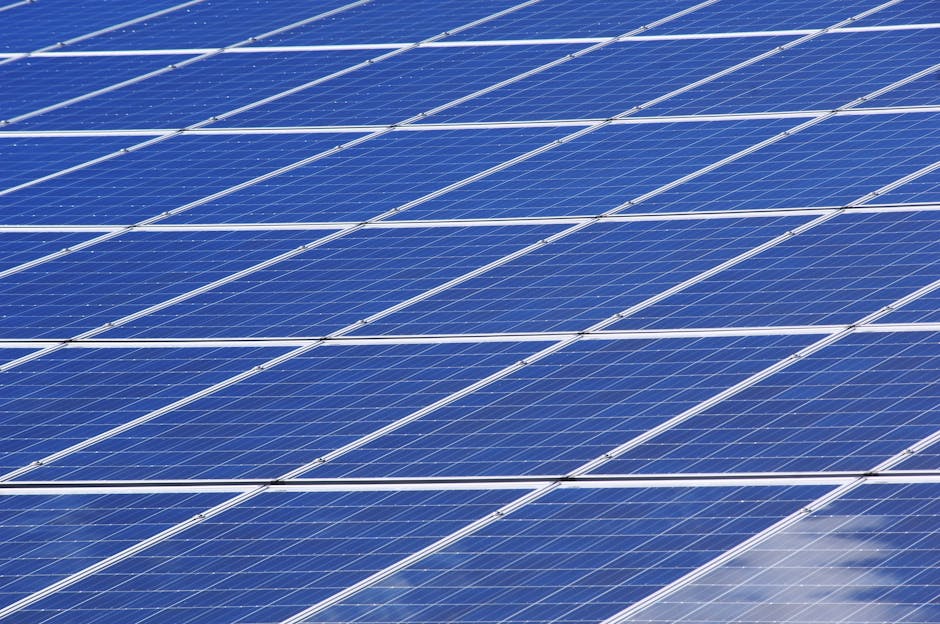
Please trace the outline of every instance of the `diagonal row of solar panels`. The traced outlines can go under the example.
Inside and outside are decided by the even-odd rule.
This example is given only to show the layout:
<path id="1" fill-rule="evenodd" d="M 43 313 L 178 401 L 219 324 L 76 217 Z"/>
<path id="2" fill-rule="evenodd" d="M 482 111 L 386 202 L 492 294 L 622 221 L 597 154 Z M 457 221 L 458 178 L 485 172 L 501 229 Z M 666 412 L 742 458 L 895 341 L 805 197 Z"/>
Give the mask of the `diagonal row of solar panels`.
<path id="1" fill-rule="evenodd" d="M 3 190 L 2 336 L 0 392 L 4 457 L 0 619 L 13 622 L 494 622 L 936 621 L 934 532 L 937 334 L 936 320 L 936 141 L 933 8 L 922 2 L 642 2 L 572 1 L 399 3 L 377 0 L 309 7 L 283 1 L 152 5 L 144 16 L 113 2 L 84 6 L 81 19 L 69 19 L 57 0 L 0 5 L 0 32 L 11 32 L 0 72 L 8 88 L 0 146 L 11 165 Z"/>

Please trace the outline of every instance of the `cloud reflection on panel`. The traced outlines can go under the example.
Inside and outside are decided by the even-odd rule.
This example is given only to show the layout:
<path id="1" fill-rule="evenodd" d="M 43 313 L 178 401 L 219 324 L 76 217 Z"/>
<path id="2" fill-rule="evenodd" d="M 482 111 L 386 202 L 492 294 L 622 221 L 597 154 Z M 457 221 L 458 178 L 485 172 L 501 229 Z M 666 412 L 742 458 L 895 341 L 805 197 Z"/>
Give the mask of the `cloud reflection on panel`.
<path id="1" fill-rule="evenodd" d="M 907 533 L 906 545 L 887 537 L 885 532 L 903 531 L 891 525 L 904 519 L 888 516 L 833 516 L 809 517 L 759 545 L 752 550 L 627 619 L 611 619 L 617 622 L 645 623 L 720 624 L 730 623 L 765 624 L 817 624 L 826 623 L 881 624 L 938 622 L 940 605 L 929 605 L 937 596 L 936 550 L 939 546 L 935 531 Z M 917 550 L 927 547 L 929 552 L 933 557 L 917 556 Z M 919 589 L 931 595 L 916 599 L 912 593 Z M 923 540 L 934 543 L 929 548 L 924 545 Z M 924 583 L 925 574 L 932 582 Z"/>

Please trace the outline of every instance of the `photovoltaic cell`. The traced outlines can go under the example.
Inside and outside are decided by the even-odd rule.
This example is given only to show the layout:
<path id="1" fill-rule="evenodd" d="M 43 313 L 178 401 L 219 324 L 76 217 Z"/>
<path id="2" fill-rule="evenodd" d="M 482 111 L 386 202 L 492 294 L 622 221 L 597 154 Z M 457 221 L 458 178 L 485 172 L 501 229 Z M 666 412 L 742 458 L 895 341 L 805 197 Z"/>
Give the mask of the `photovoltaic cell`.
<path id="1" fill-rule="evenodd" d="M 228 46 L 340 7 L 348 3 L 342 0 L 330 0 L 313 3 L 299 3 L 293 0 L 253 0 L 234 3 L 223 0 L 206 0 L 184 9 L 106 34 L 76 45 L 74 49 L 87 50 L 126 50 L 184 48 L 212 48 Z"/>
<path id="2" fill-rule="evenodd" d="M 0 248 L 4 249 L 0 260 L 0 271 L 6 270 L 55 252 L 71 245 L 86 241 L 93 236 L 87 233 L 55 233 L 1 232 L 0 237 Z"/>
<path id="3" fill-rule="evenodd" d="M 940 23 L 940 7 L 930 0 L 905 0 L 904 2 L 893 5 L 865 18 L 859 25 L 863 26 L 886 25 L 900 25 L 924 23 Z"/>
<path id="4" fill-rule="evenodd" d="M 128 224 L 143 221 L 295 162 L 349 140 L 349 134 L 323 134 L 275 135 L 202 135 L 184 134 L 0 197 L 0 211 L 6 224 Z M 241 206 L 237 211 L 229 205 L 229 219 L 248 221 L 249 207 Z M 121 140 L 127 145 L 134 140 L 125 137 Z"/>
<path id="5" fill-rule="evenodd" d="M 556 0 L 549 3 L 538 3 L 453 36 L 454 40 L 490 40 L 545 39 L 583 37 L 612 37 L 664 18 L 695 5 L 690 0 L 638 0 L 627 5 L 617 0 L 603 0 L 587 3 L 576 0 Z"/>
<path id="6" fill-rule="evenodd" d="M 310 232 L 223 232 L 213 231 L 186 233 L 141 232 L 127 234 L 0 280 L 0 334 L 4 337 L 48 337 L 67 338 L 163 301 L 304 244 L 312 238 Z"/>
<path id="7" fill-rule="evenodd" d="M 940 277 L 936 259 L 940 246 L 940 219 L 935 212 L 884 214 L 845 214 L 765 251 L 741 264 L 695 285 L 625 319 L 612 326 L 617 329 L 710 327 L 852 323 Z M 892 317 L 892 322 L 906 320 Z"/>
<path id="8" fill-rule="evenodd" d="M 940 170 L 936 170 L 915 179 L 885 194 L 877 199 L 877 203 L 909 203 L 936 202 L 940 201 Z"/>
<path id="9" fill-rule="evenodd" d="M 846 205 L 883 186 L 894 182 L 940 159 L 940 115 L 932 114 L 891 115 L 835 117 L 817 124 L 694 179 L 642 203 L 638 209 L 651 212 L 706 211 L 724 210 Z"/>
<path id="10" fill-rule="evenodd" d="M 156 534 L 222 501 L 231 495 L 162 493 L 158 494 L 0 495 L 0 538 L 4 545 L 0 558 L 0 599 L 6 605 Z"/>
<path id="11" fill-rule="evenodd" d="M 657 34 L 674 33 L 688 34 L 693 33 L 734 32 L 800 29 L 818 29 L 825 28 L 881 4 L 876 0 L 824 0 L 820 1 L 806 0 L 790 0 L 784 3 L 763 2 L 755 3 L 748 0 L 723 0 L 656 29 Z"/>
<path id="12" fill-rule="evenodd" d="M 0 52 L 29 52 L 124 22 L 155 11 L 168 8 L 181 3 L 170 0 L 155 0 L 142 4 L 125 2 L 121 0 L 43 0 L 39 2 L 28 2 L 14 11 L 5 14 L 0 22 Z"/>
<path id="13" fill-rule="evenodd" d="M 17 469 L 179 400 L 283 353 L 285 348 L 231 348 L 139 349 L 117 348 L 113 349 L 66 349 L 48 354 L 0 373 L 0 467 L 5 471 Z M 4 362 L 27 354 L 3 349 Z"/>
<path id="14" fill-rule="evenodd" d="M 411 623 L 434 624 L 444 623 L 477 624 L 502 621 L 570 624 L 600 621 L 704 563 L 803 506 L 828 488 L 817 486 L 751 488 L 559 489 L 393 576 L 312 617 L 305 622 Z"/>
<path id="15" fill-rule="evenodd" d="M 438 218 L 483 218 L 601 214 L 637 197 L 792 127 L 793 120 L 750 120 L 726 122 L 614 125 L 592 132 L 502 171 L 403 212 L 395 219 Z M 634 210 L 645 211 L 641 205 Z"/>
<path id="16" fill-rule="evenodd" d="M 362 5 L 327 18 L 260 41 L 254 45 L 267 46 L 294 46 L 303 45 L 413 42 L 432 37 L 514 6 L 519 3 L 511 0 L 479 0 L 469 3 L 463 0 L 411 0 L 406 3 L 389 2 L 381 0 Z"/>
<path id="17" fill-rule="evenodd" d="M 748 112 L 833 109 L 926 68 L 937 61 L 936 51 L 940 40 L 940 31 L 934 29 L 836 34 L 821 36 L 652 107 L 649 112 L 656 114 L 706 114 Z"/>
<path id="18" fill-rule="evenodd" d="M 430 121 L 468 122 L 547 119 L 603 118 L 615 115 L 715 73 L 785 43 L 778 37 L 742 37 L 722 39 L 655 41 L 628 41 L 610 45 L 435 115 Z M 569 52 L 558 49 L 558 58 Z"/>
<path id="19" fill-rule="evenodd" d="M 171 218 L 170 223 L 266 222 L 341 220 L 362 220 L 369 219 L 541 146 L 569 132 L 567 128 L 523 128 L 519 129 L 438 131 L 428 132 L 393 132 L 345 150 Z M 316 143 L 322 150 L 355 139 L 357 135 L 346 135 L 338 139 L 332 133 L 329 139 L 315 139 Z M 253 137 L 244 142 L 249 149 L 262 144 L 254 153 L 267 153 L 263 142 Z M 270 138 L 270 145 L 291 144 L 281 136 Z M 219 161 L 225 163 L 225 152 L 219 152 Z M 412 214 L 412 209 L 400 213 L 404 218 Z M 306 155 L 317 153 L 315 149 L 309 149 Z"/>
<path id="20" fill-rule="evenodd" d="M 67 57 L 63 58 L 35 57 L 0 66 L 0 82 L 5 85 L 0 98 L 0 119 L 4 120 L 35 111 L 96 90 L 157 70 L 185 57 L 163 55 L 101 58 L 90 57 Z M 20 129 L 26 127 L 28 121 L 22 121 L 6 129 Z"/>
<path id="21" fill-rule="evenodd" d="M 940 307 L 938 307 L 938 301 L 940 301 L 940 294 L 934 291 L 917 298 L 912 301 L 892 312 L 886 317 L 885 322 L 899 323 L 920 322 L 935 322 L 940 320 Z"/>
<path id="22" fill-rule="evenodd" d="M 598 224 L 549 244 L 473 279 L 406 308 L 355 332 L 361 334 L 457 333 L 582 330 L 787 231 L 807 221 L 804 216 L 766 219 L 727 219 L 630 222 Z"/>
<path id="23" fill-rule="evenodd" d="M 901 106 L 935 106 L 940 104 L 940 96 L 938 96 L 938 81 L 940 81 L 940 71 L 935 71 L 929 74 L 872 99 L 859 107 L 862 108 Z M 935 41 L 940 35 L 934 37 Z M 933 60 L 937 60 L 934 56 Z"/>
<path id="24" fill-rule="evenodd" d="M 108 332 L 108 337 L 317 336 L 337 330 L 455 278 L 558 231 L 559 226 L 539 226 L 503 228 L 497 226 L 365 230 L 338 239 L 251 275 Z"/>
<path id="25" fill-rule="evenodd" d="M 291 359 L 239 383 L 29 473 L 29 480 L 88 480 L 276 478 L 461 389 L 530 354 L 544 343 L 495 343 L 322 347 Z M 252 367 L 246 356 L 238 359 L 245 371 Z"/>
<path id="26" fill-rule="evenodd" d="M 376 54 L 372 50 L 343 50 L 326 52 L 241 54 L 225 54 L 207 58 L 112 92 L 27 120 L 16 126 L 37 129 L 179 128 L 208 119 L 354 65 Z M 118 81 L 106 78 L 130 59 L 139 58 L 169 66 L 173 61 L 160 56 L 139 57 L 102 57 L 76 60 L 96 62 L 88 71 L 108 84 Z M 33 70 L 36 76 L 47 76 L 49 71 Z M 57 58 L 40 60 L 60 62 L 75 60 Z M 274 125 L 295 125 L 290 123 Z"/>
<path id="27" fill-rule="evenodd" d="M 65 168 L 81 164 L 132 144 L 133 140 L 126 137 L 13 138 L 0 132 L 0 162 L 4 163 L 0 186 L 1 191 L 16 185 L 26 183 L 43 176 L 55 173 Z M 4 210 L 0 220 L 5 223 L 10 223 L 11 216 Z"/>
<path id="28" fill-rule="evenodd" d="M 59 622 L 83 624 L 123 617 L 136 622 L 185 624 L 212 622 L 242 623 L 277 622 L 415 552 L 525 493 L 519 490 L 396 491 L 266 493 L 208 520 L 6 618 L 13 624 Z"/>
<path id="29" fill-rule="evenodd" d="M 655 603 L 627 621 L 650 624 L 675 623 L 689 624 L 734 623 L 762 624 L 834 622 L 884 624 L 903 622 L 936 622 L 940 616 L 940 608 L 933 599 L 940 579 L 936 565 L 938 537 L 936 521 L 940 483 L 890 484 L 865 484 L 671 595 Z"/>
<path id="30" fill-rule="evenodd" d="M 657 473 L 867 471 L 940 428 L 940 336 L 935 333 L 911 333 L 868 333 L 851 335 L 765 379 L 603 465 L 597 472 L 610 474 Z"/>
<path id="31" fill-rule="evenodd" d="M 491 47 L 419 48 L 374 64 L 313 88 L 240 114 L 225 123 L 241 127 L 262 126 L 380 124 L 396 123 L 562 57 L 586 46 L 579 45 L 500 45 Z M 447 122 L 450 118 L 441 119 L 436 114 L 430 118 Z M 373 49 L 369 56 L 378 56 Z"/>
<path id="32" fill-rule="evenodd" d="M 723 338 L 599 341 L 583 341 L 559 351 L 364 446 L 314 469 L 303 476 L 314 478 L 465 476 L 470 475 L 563 475 L 572 470 L 806 346 L 816 338 L 808 335 Z"/>

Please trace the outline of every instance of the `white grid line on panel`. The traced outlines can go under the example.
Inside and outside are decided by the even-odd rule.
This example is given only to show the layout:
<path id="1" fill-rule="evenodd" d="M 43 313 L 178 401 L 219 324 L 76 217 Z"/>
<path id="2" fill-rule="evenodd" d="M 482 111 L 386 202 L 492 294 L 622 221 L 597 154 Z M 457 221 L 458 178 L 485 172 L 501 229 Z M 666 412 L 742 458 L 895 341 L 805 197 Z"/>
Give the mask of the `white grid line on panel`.
<path id="1" fill-rule="evenodd" d="M 59 44 L 31 52 L 12 52 L 0 53 L 0 59 L 27 56 L 51 58 L 68 57 L 151 56 L 196 55 L 218 52 L 225 54 L 282 53 L 394 49 L 414 45 L 415 42 L 367 42 L 369 43 L 272 46 L 259 46 L 232 48 L 179 48 L 63 51 L 55 49 Z M 659 35 L 637 35 L 620 38 L 619 42 L 652 41 L 703 40 L 737 38 L 800 36 L 814 33 L 815 29 L 792 29 L 784 30 L 723 32 L 715 33 L 679 33 Z M 424 44 L 424 47 L 437 48 L 551 45 L 573 45 L 602 43 L 615 35 L 587 37 L 527 39 L 437 41 Z M 934 29 L 940 27 L 940 23 L 915 23 L 911 24 L 894 24 L 839 28 L 831 30 L 825 34 L 841 34 Z M 104 32 L 128 25 L 125 23 Z M 191 0 L 190 4 L 205 0 Z M 145 18 L 138 18 L 135 23 Z M 63 44 L 76 42 L 72 40 Z"/>
<path id="2" fill-rule="evenodd" d="M 0 128 L 55 110 L 111 92 L 184 67 L 218 54 L 226 47 L 246 46 L 262 39 L 330 17 L 346 10 L 366 4 L 374 0 L 355 0 L 355 1 L 337 8 L 268 32 L 238 42 L 197 56 L 182 60 L 161 68 L 72 98 L 0 121 Z"/>
<path id="3" fill-rule="evenodd" d="M 32 4 L 37 0 L 20 0 L 19 2 L 15 2 L 4 6 L 0 6 L 0 12 L 2 12 L 26 5 Z"/>
<path id="4" fill-rule="evenodd" d="M 249 135 L 349 133 L 354 134 L 365 134 L 383 131 L 416 132 L 464 130 L 490 130 L 532 128 L 588 127 L 605 122 L 609 125 L 633 125 L 716 122 L 731 122 L 749 120 L 809 119 L 828 114 L 836 116 L 855 116 L 933 113 L 940 112 L 940 105 L 917 105 L 913 106 L 893 106 L 850 109 L 736 113 L 621 117 L 617 118 L 550 119 L 513 121 L 423 123 L 419 125 L 395 125 L 298 126 L 226 127 L 219 126 L 177 129 L 161 128 L 135 128 L 96 130 L 20 130 L 0 131 L 0 139 L 94 137 L 161 137 L 167 134 L 207 135 Z M 5 194 L 22 187 L 17 187 L 0 193 Z"/>
<path id="5" fill-rule="evenodd" d="M 55 50 L 111 32 L 180 10 L 206 1 L 204 0 L 189 0 L 182 3 L 156 11 L 104 28 L 43 47 L 34 51 L 14 53 L 0 55 L 0 66 L 25 58 L 41 56 L 45 56 Z"/>

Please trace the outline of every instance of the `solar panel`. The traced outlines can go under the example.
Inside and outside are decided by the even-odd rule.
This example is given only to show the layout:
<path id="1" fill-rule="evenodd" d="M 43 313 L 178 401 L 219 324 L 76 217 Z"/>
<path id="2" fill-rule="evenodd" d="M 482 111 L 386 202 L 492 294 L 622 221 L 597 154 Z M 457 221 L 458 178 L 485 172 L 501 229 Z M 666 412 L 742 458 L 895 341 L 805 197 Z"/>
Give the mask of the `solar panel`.
<path id="1" fill-rule="evenodd" d="M 937 11 L 924 0 L 659 0 L 327 0 L 188 0 L 150 2 L 9 0 L 0 4 L 0 542 L 0 623 L 285 624 L 739 622 L 937 622 L 936 490 L 940 483 L 938 197 Z"/>

